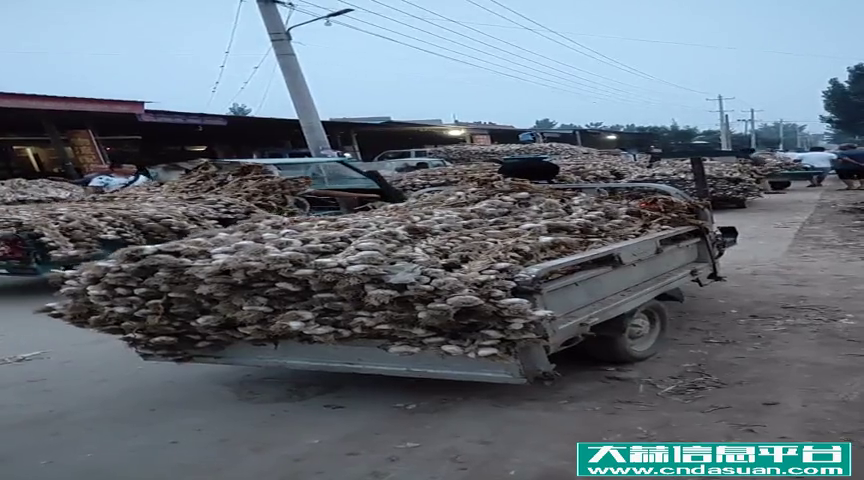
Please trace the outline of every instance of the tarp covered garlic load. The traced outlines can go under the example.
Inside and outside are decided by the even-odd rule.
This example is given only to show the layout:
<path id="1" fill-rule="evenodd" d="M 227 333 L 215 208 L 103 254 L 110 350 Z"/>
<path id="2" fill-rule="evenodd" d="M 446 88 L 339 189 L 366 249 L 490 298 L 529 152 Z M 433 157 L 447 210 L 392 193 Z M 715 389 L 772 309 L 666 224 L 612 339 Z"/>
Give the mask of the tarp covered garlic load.
<path id="1" fill-rule="evenodd" d="M 71 263 L 88 260 L 101 255 L 108 245 L 145 245 L 176 240 L 201 231 L 228 226 L 261 214 L 293 215 L 299 213 L 293 196 L 308 187 L 309 179 L 288 179 L 269 174 L 265 175 L 253 168 L 228 174 L 206 170 L 194 173 L 171 184 L 142 186 L 122 190 L 116 193 L 88 196 L 82 201 L 0 206 L 0 237 L 7 239 L 13 236 L 38 248 L 48 263 Z"/>
<path id="2" fill-rule="evenodd" d="M 511 181 L 498 181 L 464 186 L 413 198 L 406 203 L 339 217 L 317 218 L 270 218 L 159 245 L 124 249 L 108 258 L 67 273 L 61 301 L 48 307 L 51 314 L 73 324 L 119 335 L 141 354 L 180 360 L 236 343 L 275 344 L 288 340 L 329 343 L 360 339 L 377 339 L 389 352 L 407 354 L 429 349 L 452 355 L 503 356 L 511 354 L 517 343 L 544 338 L 540 323 L 550 315 L 519 296 L 523 267 L 695 221 L 689 204 L 678 203 L 664 214 L 639 208 L 639 203 L 596 197 Z"/>

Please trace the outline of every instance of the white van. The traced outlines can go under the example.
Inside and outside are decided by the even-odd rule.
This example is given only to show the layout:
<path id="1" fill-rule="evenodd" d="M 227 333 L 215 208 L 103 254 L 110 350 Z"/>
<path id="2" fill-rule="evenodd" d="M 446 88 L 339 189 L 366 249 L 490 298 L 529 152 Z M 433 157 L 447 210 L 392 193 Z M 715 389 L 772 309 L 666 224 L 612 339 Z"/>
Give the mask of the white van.
<path id="1" fill-rule="evenodd" d="M 376 162 L 391 160 L 398 160 L 416 158 L 424 158 L 430 156 L 430 149 L 410 149 L 406 150 L 388 150 L 381 153 L 371 161 Z"/>

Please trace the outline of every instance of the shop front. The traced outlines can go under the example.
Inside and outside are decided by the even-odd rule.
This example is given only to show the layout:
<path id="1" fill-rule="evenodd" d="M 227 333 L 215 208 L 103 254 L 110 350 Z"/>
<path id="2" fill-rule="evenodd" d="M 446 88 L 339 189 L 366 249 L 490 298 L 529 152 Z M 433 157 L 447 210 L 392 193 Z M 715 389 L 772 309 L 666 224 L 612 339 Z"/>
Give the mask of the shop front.
<path id="1" fill-rule="evenodd" d="M 135 136 L 119 135 L 112 126 L 129 119 L 144 111 L 144 102 L 64 97 L 0 92 L 0 178 L 17 178 L 78 177 L 109 161 L 108 150 L 113 144 L 122 149 Z"/>

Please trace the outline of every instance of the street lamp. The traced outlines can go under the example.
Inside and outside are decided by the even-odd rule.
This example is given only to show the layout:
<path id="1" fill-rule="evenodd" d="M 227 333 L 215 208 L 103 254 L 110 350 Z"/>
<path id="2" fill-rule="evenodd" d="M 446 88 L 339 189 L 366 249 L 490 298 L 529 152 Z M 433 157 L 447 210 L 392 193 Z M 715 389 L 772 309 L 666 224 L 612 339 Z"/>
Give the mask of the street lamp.
<path id="1" fill-rule="evenodd" d="M 355 10 L 352 8 L 347 8 L 332 12 L 328 14 L 321 16 L 299 23 L 287 28 L 286 33 L 290 42 L 291 39 L 292 41 L 291 30 L 299 27 L 305 25 L 316 22 L 322 20 L 327 20 L 353 12 Z"/>
<path id="2" fill-rule="evenodd" d="M 272 49 L 275 55 L 287 87 L 309 150 L 313 157 L 319 157 L 332 150 L 324 128 L 292 44 L 290 31 L 298 27 L 322 20 L 326 20 L 350 13 L 354 9 L 342 9 L 294 25 L 286 29 L 278 9 L 277 0 L 257 0 L 257 4 L 265 26 L 271 41 Z"/>

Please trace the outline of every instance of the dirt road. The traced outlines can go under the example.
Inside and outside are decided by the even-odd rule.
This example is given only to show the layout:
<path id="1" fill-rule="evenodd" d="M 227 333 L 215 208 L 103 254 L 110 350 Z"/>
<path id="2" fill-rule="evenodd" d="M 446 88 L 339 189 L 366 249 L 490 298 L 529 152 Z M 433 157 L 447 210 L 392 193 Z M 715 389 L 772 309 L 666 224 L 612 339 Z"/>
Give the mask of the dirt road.
<path id="1" fill-rule="evenodd" d="M 204 366 L 142 363 L 116 339 L 73 328 L 30 312 L 50 298 L 46 288 L 21 282 L 0 292 L 0 357 L 39 352 L 24 362 L 0 365 L 0 468 L 2 480 L 130 480 L 164 478 L 189 480 L 282 479 L 449 479 L 490 479 L 561 480 L 574 478 L 576 441 L 849 441 L 864 442 L 864 377 L 860 374 L 864 356 L 864 242 L 864 218 L 840 212 L 837 204 L 864 198 L 864 193 L 799 189 L 753 202 L 752 208 L 719 213 L 717 223 L 738 225 L 742 243 L 723 259 L 728 282 L 688 290 L 688 303 L 672 306 L 675 327 L 666 352 L 646 363 L 619 369 L 581 363 L 573 354 L 556 358 L 563 377 L 551 385 L 503 386 Z M 864 472 L 860 454 L 855 469 Z"/>

